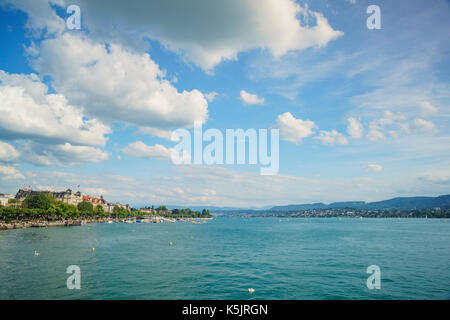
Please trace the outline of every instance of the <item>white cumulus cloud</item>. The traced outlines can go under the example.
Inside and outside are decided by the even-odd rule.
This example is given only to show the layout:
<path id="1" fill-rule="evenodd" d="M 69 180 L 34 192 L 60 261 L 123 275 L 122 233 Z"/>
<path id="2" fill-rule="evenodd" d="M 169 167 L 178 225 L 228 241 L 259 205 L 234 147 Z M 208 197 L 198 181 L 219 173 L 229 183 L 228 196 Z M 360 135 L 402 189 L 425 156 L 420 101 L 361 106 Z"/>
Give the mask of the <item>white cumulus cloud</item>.
<path id="1" fill-rule="evenodd" d="M 106 134 L 111 132 L 110 128 L 94 118 L 87 119 L 81 110 L 69 104 L 64 96 L 60 94 L 47 94 L 48 89 L 46 85 L 39 81 L 35 75 L 12 75 L 0 70 L 0 114 L 0 132 L 4 137 L 12 139 L 25 138 L 55 143 L 68 141 L 77 144 L 104 146 L 107 140 Z"/>
<path id="2" fill-rule="evenodd" d="M 347 127 L 347 132 L 351 138 L 358 139 L 359 139 L 362 137 L 363 133 L 363 125 L 356 119 L 352 117 L 348 118 L 348 120 L 349 123 Z"/>
<path id="3" fill-rule="evenodd" d="M 95 1 L 81 0 L 81 5 L 86 15 L 87 27 L 98 37 L 112 36 L 117 37 L 107 26 L 112 23 L 120 25 L 121 37 L 127 39 L 138 30 L 143 34 L 158 41 L 208 72 L 223 61 L 237 59 L 238 53 L 252 49 L 268 49 L 276 58 L 292 50 L 300 50 L 310 47 L 321 47 L 343 35 L 343 32 L 335 30 L 330 26 L 327 20 L 321 13 L 312 11 L 305 5 L 301 5 L 292 0 L 268 0 L 264 1 L 250 0 L 206 1 L 199 0 L 162 2 L 157 0 L 134 1 L 134 6 L 129 6 L 126 2 L 99 0 Z"/>
<path id="4" fill-rule="evenodd" d="M 135 141 L 137 142 L 131 143 L 121 150 L 127 155 L 139 158 L 146 159 L 157 159 L 167 161 L 172 161 L 173 157 L 181 162 L 190 161 L 190 156 L 188 153 L 184 152 L 181 154 L 173 149 L 166 148 L 165 146 L 158 144 L 153 145 L 155 146 L 149 146 L 141 141 Z"/>
<path id="5" fill-rule="evenodd" d="M 154 146 L 149 146 L 145 144 L 141 141 L 137 141 L 128 145 L 122 150 L 125 154 L 139 158 L 150 159 L 148 158 L 153 158 L 161 160 L 165 160 L 169 161 L 171 158 L 171 150 L 159 144 L 155 144 Z"/>
<path id="6" fill-rule="evenodd" d="M 422 111 L 422 115 L 427 116 L 429 116 L 437 112 L 437 108 L 429 102 L 427 101 L 425 101 L 420 104 Z"/>
<path id="7" fill-rule="evenodd" d="M 373 141 L 385 138 L 386 136 L 385 131 L 392 137 L 397 138 L 403 135 L 433 133 L 437 132 L 437 128 L 432 121 L 419 118 L 411 119 L 401 113 L 394 113 L 390 111 L 385 111 L 383 117 L 374 120 L 370 123 L 367 138 Z"/>
<path id="8" fill-rule="evenodd" d="M 70 165 L 82 162 L 88 162 L 97 163 L 105 161 L 109 159 L 109 156 L 107 152 L 100 149 L 88 146 L 75 146 L 68 143 L 64 143 L 66 144 L 56 146 L 52 148 L 51 153 L 61 164 L 66 165 Z"/>
<path id="9" fill-rule="evenodd" d="M 116 44 L 107 45 L 90 40 L 86 37 L 65 33 L 59 37 L 48 39 L 43 41 L 40 48 L 40 55 L 33 60 L 33 66 L 39 72 L 41 77 L 48 75 L 54 79 L 53 87 L 73 104 L 82 107 L 87 114 L 108 121 L 121 121 L 144 127 L 163 129 L 185 127 L 192 127 L 195 121 L 206 121 L 208 114 L 208 103 L 203 94 L 197 90 L 179 92 L 169 81 L 164 79 L 165 74 L 147 53 L 139 54 L 133 53 Z"/>
<path id="10" fill-rule="evenodd" d="M 87 162 L 90 163 L 97 163 L 105 161 L 109 159 L 109 153 L 96 147 L 73 145 L 69 143 L 56 145 L 50 144 L 44 144 L 31 141 L 26 141 L 20 148 L 20 160 L 31 163 L 38 166 L 49 166 L 55 164 L 62 166 L 71 166 Z"/>
<path id="11" fill-rule="evenodd" d="M 314 134 L 313 129 L 316 127 L 313 121 L 307 120 L 297 119 L 289 112 L 279 115 L 277 118 L 275 127 L 280 129 L 280 135 L 282 139 L 288 141 L 296 143 L 301 143 L 303 138 L 309 137 Z"/>
<path id="12" fill-rule="evenodd" d="M 335 130 L 330 130 L 332 131 L 320 131 L 320 135 L 315 137 L 315 139 L 317 139 L 323 144 L 329 145 L 334 146 L 332 145 L 338 144 L 343 145 L 348 144 L 348 140 L 340 133 Z"/>
<path id="13" fill-rule="evenodd" d="M 264 104 L 264 98 L 259 98 L 257 95 L 249 93 L 244 90 L 241 90 L 240 93 L 240 97 L 242 101 L 246 104 L 255 104 L 260 105 Z"/>
<path id="14" fill-rule="evenodd" d="M 134 0 L 132 5 L 126 2 L 117 0 L 79 0 L 75 2 L 82 8 L 82 27 L 89 30 L 91 37 L 103 41 L 113 41 L 142 51 L 149 46 L 143 39 L 147 37 L 160 42 L 168 49 L 173 51 L 208 72 L 224 60 L 236 60 L 239 52 L 255 49 L 268 50 L 273 56 L 278 57 L 290 51 L 301 50 L 311 47 L 321 47 L 343 35 L 343 32 L 335 30 L 321 13 L 310 10 L 307 5 L 301 5 L 292 0 L 242 0 L 210 1 L 196 0 L 184 1 Z M 27 0 L 5 0 L 29 15 L 27 26 L 35 31 L 41 31 L 47 28 L 48 33 L 59 34 L 65 29 L 64 21 L 56 15 L 49 5 L 57 4 L 65 8 L 74 1 L 62 0 L 31 1 Z"/>
<path id="15" fill-rule="evenodd" d="M 413 127 L 416 132 L 423 132 L 423 133 L 427 132 L 431 132 L 436 130 L 436 128 L 433 122 L 431 121 L 419 118 L 415 118 L 413 122 Z"/>
<path id="16" fill-rule="evenodd" d="M 206 98 L 208 102 L 213 102 L 217 96 L 218 95 L 216 91 L 215 93 L 214 91 L 206 94 L 205 93 L 205 98 Z"/>
<path id="17" fill-rule="evenodd" d="M 0 165 L 0 180 L 12 180 L 23 179 L 25 178 L 23 174 L 14 167 L 12 166 L 8 166 Z"/>
<path id="18" fill-rule="evenodd" d="M 19 152 L 11 145 L 7 143 L 0 141 L 0 161 L 9 162 L 14 160 L 18 158 L 19 156 Z"/>

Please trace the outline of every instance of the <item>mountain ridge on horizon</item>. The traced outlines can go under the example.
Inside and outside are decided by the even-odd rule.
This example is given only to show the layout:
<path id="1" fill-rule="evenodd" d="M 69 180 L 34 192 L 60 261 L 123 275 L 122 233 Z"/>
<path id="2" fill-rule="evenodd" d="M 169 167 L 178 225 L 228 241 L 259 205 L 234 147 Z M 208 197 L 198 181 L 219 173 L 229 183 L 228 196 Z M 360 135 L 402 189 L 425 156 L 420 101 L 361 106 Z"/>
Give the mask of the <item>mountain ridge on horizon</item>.
<path id="1" fill-rule="evenodd" d="M 305 204 L 294 204 L 274 206 L 263 206 L 259 207 L 253 206 L 244 207 L 222 206 L 189 206 L 167 205 L 166 207 L 170 209 L 190 207 L 193 210 L 201 210 L 205 208 L 216 211 L 228 212 L 229 211 L 241 211 L 245 210 L 260 211 L 285 211 L 302 210 L 325 209 L 351 208 L 356 209 L 401 209 L 405 210 L 412 209 L 422 209 L 440 207 L 450 207 L 450 194 L 445 195 L 440 195 L 435 197 L 425 196 L 401 197 L 397 197 L 385 200 L 369 202 L 363 201 L 346 201 L 334 202 L 327 204 L 320 202 Z"/>
<path id="2" fill-rule="evenodd" d="M 356 201 L 334 202 L 329 204 L 325 204 L 321 202 L 309 204 L 293 204 L 282 206 L 275 206 L 270 209 L 276 211 L 308 210 L 317 209 L 332 209 L 343 208 L 366 209 L 401 209 L 405 210 L 412 209 L 421 209 L 443 207 L 450 207 L 450 194 L 446 195 L 442 195 L 435 197 L 418 196 L 412 197 L 397 197 L 385 200 L 370 202 L 360 201 Z"/>

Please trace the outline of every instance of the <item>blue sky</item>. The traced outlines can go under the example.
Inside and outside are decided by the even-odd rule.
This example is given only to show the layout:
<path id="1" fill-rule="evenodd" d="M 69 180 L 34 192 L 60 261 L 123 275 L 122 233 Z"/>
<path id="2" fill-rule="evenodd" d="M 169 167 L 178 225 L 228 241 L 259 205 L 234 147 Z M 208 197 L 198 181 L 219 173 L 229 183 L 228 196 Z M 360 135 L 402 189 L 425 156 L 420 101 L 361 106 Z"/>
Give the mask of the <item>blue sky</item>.
<path id="1" fill-rule="evenodd" d="M 399 196 L 448 194 L 450 182 L 449 122 L 450 80 L 450 10 L 448 1 L 298 1 L 288 0 L 207 2 L 203 1 L 134 1 L 132 6 L 119 1 L 54 0 L 50 1 L 0 0 L 0 192 L 15 193 L 19 187 L 62 190 L 70 187 L 91 195 L 102 195 L 108 200 L 129 203 L 136 206 L 158 204 L 234 206 L 261 206 L 322 201 L 377 200 Z M 260 176 L 258 165 L 174 165 L 167 156 L 176 143 L 169 139 L 171 131 L 180 128 L 192 129 L 194 121 L 203 121 L 203 129 L 280 129 L 280 166 L 277 176 Z M 81 30 L 68 30 L 66 7 L 75 3 L 81 8 Z M 368 30 L 366 8 L 374 3 L 381 8 L 381 29 Z"/>

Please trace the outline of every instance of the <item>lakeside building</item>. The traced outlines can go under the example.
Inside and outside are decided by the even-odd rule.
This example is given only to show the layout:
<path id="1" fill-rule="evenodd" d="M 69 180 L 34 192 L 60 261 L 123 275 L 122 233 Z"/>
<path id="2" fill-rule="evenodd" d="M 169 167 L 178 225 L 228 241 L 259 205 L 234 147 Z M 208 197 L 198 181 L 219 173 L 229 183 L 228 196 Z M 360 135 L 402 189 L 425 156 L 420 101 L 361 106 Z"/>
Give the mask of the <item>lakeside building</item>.
<path id="1" fill-rule="evenodd" d="M 0 193 L 0 205 L 3 206 L 8 206 L 9 201 L 10 199 L 14 199 L 14 196 L 12 194 L 8 194 Z"/>
<path id="2" fill-rule="evenodd" d="M 41 191 L 33 190 L 30 188 L 25 188 L 19 190 L 16 195 L 15 198 L 21 202 L 25 200 L 28 196 L 35 195 L 43 194 L 43 193 L 52 195 L 55 199 L 64 203 L 69 204 L 76 206 L 82 202 L 88 202 L 92 203 L 95 208 L 98 205 L 102 206 L 105 212 L 109 213 L 113 213 L 114 207 L 124 208 L 128 211 L 131 211 L 131 206 L 127 204 L 125 205 L 118 203 L 109 203 L 101 196 L 100 198 L 84 195 L 78 190 L 75 194 L 71 189 L 61 192 L 45 191 Z M 10 198 L 14 198 L 12 194 Z M 6 204 L 8 201 L 6 199 Z"/>
<path id="3" fill-rule="evenodd" d="M 130 205 L 126 204 L 124 205 L 120 203 L 116 203 L 112 204 L 108 204 L 112 207 L 111 213 L 112 211 L 116 206 L 120 208 L 122 208 L 128 211 L 131 211 L 132 207 Z"/>
<path id="4" fill-rule="evenodd" d="M 77 193 L 72 193 L 72 189 L 67 189 L 66 191 L 62 192 L 52 192 L 51 194 L 58 200 L 62 202 L 67 204 L 71 204 L 76 206 L 80 203 L 83 202 L 83 197 L 80 191 L 75 192 Z"/>
<path id="5" fill-rule="evenodd" d="M 144 213 L 153 214 L 155 212 L 154 208 L 150 208 L 147 207 L 139 209 L 139 211 L 140 211 Z"/>
<path id="6" fill-rule="evenodd" d="M 15 197 L 18 200 L 22 202 L 29 196 L 34 195 L 44 194 L 49 194 L 53 196 L 58 200 L 62 202 L 67 204 L 71 204 L 76 206 L 83 201 L 82 195 L 80 191 L 73 193 L 71 189 L 67 189 L 67 190 L 62 192 L 44 191 L 39 190 L 39 191 L 28 188 L 19 189 Z"/>
<path id="7" fill-rule="evenodd" d="M 110 213 L 112 213 L 114 207 L 111 207 L 111 204 L 107 203 L 102 196 L 100 198 L 96 197 L 89 196 L 87 195 L 83 195 L 82 197 L 82 201 L 92 203 L 92 204 L 94 207 L 101 206 L 105 212 Z"/>
<path id="8" fill-rule="evenodd" d="M 117 207 L 126 209 L 127 211 L 131 211 L 131 206 L 127 205 L 129 204 L 124 205 L 120 203 L 110 203 L 106 202 L 102 195 L 100 198 L 83 195 L 83 202 L 88 202 L 92 203 L 94 207 L 98 206 L 98 205 L 102 206 L 104 211 L 108 213 L 113 213 L 114 207 L 118 206 Z"/>
<path id="9" fill-rule="evenodd" d="M 89 202 L 93 204 L 94 206 L 97 205 L 102 205 L 102 206 L 106 204 L 106 202 L 103 198 L 103 196 L 100 197 L 100 198 L 88 196 L 87 195 L 83 195 L 82 200 L 83 198 L 83 202 Z"/>

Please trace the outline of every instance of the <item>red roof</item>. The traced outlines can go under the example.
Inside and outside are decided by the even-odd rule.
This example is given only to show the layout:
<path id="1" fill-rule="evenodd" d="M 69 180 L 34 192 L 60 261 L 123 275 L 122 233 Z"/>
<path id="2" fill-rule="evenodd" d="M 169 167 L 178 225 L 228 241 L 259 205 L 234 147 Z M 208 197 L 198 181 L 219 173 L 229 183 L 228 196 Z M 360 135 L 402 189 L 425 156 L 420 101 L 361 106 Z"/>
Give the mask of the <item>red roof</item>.
<path id="1" fill-rule="evenodd" d="M 103 202 L 102 199 L 94 197 L 90 197 L 90 196 L 83 195 L 83 201 L 95 203 L 101 203 Z"/>

